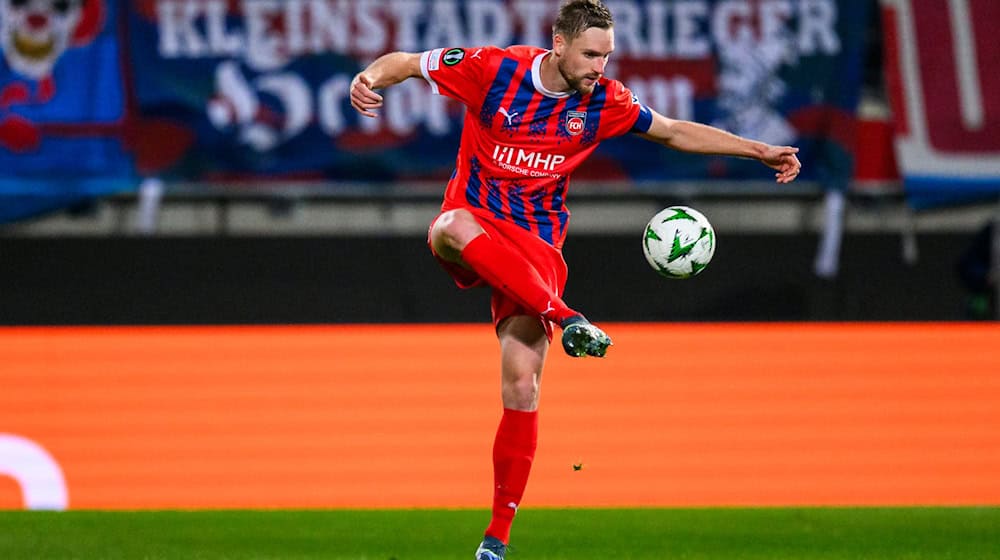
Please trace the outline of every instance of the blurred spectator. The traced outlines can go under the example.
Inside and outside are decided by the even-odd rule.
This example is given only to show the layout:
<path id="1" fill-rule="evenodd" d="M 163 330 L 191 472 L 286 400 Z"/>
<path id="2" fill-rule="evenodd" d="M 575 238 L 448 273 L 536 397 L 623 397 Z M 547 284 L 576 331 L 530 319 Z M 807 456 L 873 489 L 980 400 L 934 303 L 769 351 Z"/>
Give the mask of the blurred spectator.
<path id="1" fill-rule="evenodd" d="M 970 319 L 981 320 L 989 320 L 997 317 L 997 266 L 993 263 L 994 237 L 997 221 L 991 220 L 978 231 L 967 248 L 960 257 L 958 264 L 958 273 L 968 293 L 966 313 Z"/>

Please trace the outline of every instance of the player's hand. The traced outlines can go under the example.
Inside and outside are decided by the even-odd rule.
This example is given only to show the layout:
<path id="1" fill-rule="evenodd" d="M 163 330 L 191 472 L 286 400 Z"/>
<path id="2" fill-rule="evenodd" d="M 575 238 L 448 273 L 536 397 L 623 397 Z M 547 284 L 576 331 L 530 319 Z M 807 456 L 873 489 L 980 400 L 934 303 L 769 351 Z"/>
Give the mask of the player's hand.
<path id="1" fill-rule="evenodd" d="M 789 183 L 795 180 L 801 169 L 801 164 L 795 154 L 800 150 L 796 147 L 784 146 L 769 146 L 761 159 L 763 163 L 776 170 L 776 181 L 781 184 Z"/>
<path id="2" fill-rule="evenodd" d="M 362 73 L 358 73 L 353 79 L 350 86 L 350 98 L 352 107 L 361 114 L 367 117 L 377 117 L 377 115 L 373 110 L 381 107 L 383 103 L 383 97 L 373 91 L 371 79 Z"/>

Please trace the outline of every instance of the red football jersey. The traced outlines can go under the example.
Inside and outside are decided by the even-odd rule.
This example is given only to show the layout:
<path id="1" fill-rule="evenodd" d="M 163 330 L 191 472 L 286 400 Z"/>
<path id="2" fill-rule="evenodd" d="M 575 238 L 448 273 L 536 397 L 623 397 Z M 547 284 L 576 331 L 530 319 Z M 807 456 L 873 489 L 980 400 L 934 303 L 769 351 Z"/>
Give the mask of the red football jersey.
<path id="1" fill-rule="evenodd" d="M 540 64 L 549 51 L 537 47 L 514 46 L 504 49 L 488 47 L 439 49 L 424 52 L 421 57 L 422 74 L 435 92 L 461 101 L 467 108 L 455 170 L 447 186 L 443 209 L 466 208 L 474 214 L 495 219 L 508 220 L 537 235 L 557 249 L 562 247 L 570 214 L 565 202 L 570 173 L 586 159 L 602 140 L 634 131 L 647 132 L 652 118 L 649 109 L 639 103 L 621 82 L 601 77 L 590 94 L 550 92 L 540 82 Z"/>

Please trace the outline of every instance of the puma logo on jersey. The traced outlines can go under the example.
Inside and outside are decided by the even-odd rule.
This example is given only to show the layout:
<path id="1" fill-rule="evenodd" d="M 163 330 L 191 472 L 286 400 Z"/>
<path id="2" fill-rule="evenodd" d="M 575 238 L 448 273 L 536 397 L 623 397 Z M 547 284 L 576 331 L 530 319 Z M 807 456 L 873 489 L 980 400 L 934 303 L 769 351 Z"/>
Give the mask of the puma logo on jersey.
<path id="1" fill-rule="evenodd" d="M 503 115 L 507 122 L 507 126 L 514 126 L 513 119 L 520 113 L 516 111 L 512 113 L 508 113 L 506 109 L 501 106 L 498 111 Z"/>
<path id="2" fill-rule="evenodd" d="M 477 49 L 474 54 L 469 58 L 473 59 L 479 59 L 481 60 L 480 54 L 483 49 L 479 48 L 481 49 Z"/>

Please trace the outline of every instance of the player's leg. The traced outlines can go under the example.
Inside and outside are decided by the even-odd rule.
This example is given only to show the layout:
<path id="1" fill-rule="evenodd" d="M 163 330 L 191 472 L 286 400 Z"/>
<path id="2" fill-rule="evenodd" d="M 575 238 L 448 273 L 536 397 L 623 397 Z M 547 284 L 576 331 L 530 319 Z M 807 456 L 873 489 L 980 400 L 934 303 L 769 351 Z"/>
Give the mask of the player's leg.
<path id="1" fill-rule="evenodd" d="M 532 264 L 521 255 L 504 244 L 494 241 L 470 212 L 463 209 L 454 209 L 444 213 L 435 221 L 430 233 L 430 242 L 434 251 L 440 258 L 471 269 L 493 287 L 502 291 L 525 307 L 564 329 L 562 342 L 565 351 L 572 356 L 604 356 L 612 341 L 603 331 L 588 322 L 583 315 L 567 306 L 552 287 L 539 274 Z"/>
<path id="2" fill-rule="evenodd" d="M 532 412 L 538 409 L 542 371 L 549 346 L 549 339 L 545 329 L 539 318 L 525 315 L 514 315 L 501 321 L 497 328 L 497 334 L 501 348 L 502 400 L 504 408 L 526 412 Z"/>
<path id="3" fill-rule="evenodd" d="M 496 435 L 493 452 L 494 476 L 494 496 L 491 521 L 486 531 L 486 537 L 476 554 L 477 560 L 495 560 L 503 557 L 514 517 L 526 487 L 536 448 L 538 426 L 537 411 L 542 370 L 549 345 L 547 333 L 538 317 L 516 315 L 502 320 L 497 329 L 501 349 L 502 399 L 504 410 Z"/>
<path id="4" fill-rule="evenodd" d="M 502 291 L 519 302 L 526 308 L 558 324 L 566 319 L 581 314 L 569 308 L 542 278 L 531 264 L 521 255 L 491 238 L 471 213 L 463 209 L 454 209 L 444 213 L 435 221 L 430 233 L 431 245 L 436 254 L 444 260 L 457 263 L 474 271 L 491 286 Z"/>

